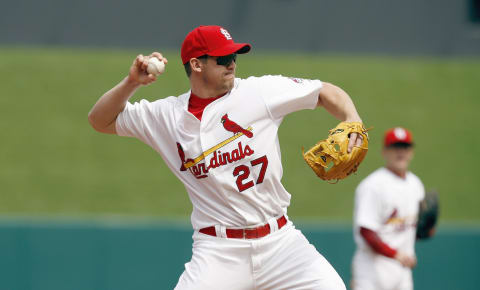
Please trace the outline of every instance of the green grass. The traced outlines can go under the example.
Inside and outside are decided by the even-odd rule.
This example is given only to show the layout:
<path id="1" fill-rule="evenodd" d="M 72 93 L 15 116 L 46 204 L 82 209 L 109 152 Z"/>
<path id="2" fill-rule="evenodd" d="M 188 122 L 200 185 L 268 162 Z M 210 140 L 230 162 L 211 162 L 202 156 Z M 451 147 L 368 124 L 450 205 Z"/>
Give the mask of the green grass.
<path id="1" fill-rule="evenodd" d="M 0 48 L 0 81 L 1 85 L 0 108 L 0 214 L 52 215 L 95 215 L 113 214 L 167 217 L 185 217 L 190 214 L 191 206 L 182 184 L 169 171 L 161 159 L 153 150 L 136 140 L 96 133 L 87 123 L 87 113 L 98 98 L 126 75 L 130 64 L 136 54 L 149 51 Z M 320 79 L 339 85 L 351 95 L 365 123 L 375 128 L 371 131 L 370 151 L 357 174 L 335 185 L 320 181 L 306 165 L 300 155 L 302 146 L 309 147 L 317 141 L 326 137 L 327 130 L 336 125 L 337 121 L 322 109 L 298 112 L 286 117 L 280 129 L 280 137 L 284 168 L 284 184 L 293 197 L 289 212 L 291 217 L 329 219 L 350 221 L 352 213 L 354 188 L 363 177 L 382 164 L 380 153 L 383 132 L 389 127 L 400 125 L 412 129 L 417 146 L 412 169 L 423 181 L 427 188 L 436 188 L 440 194 L 442 220 L 480 222 L 479 171 L 476 166 L 480 160 L 480 136 L 475 129 L 476 114 L 480 106 L 480 59 L 355 57 L 311 55 L 264 54 L 253 51 L 249 56 L 239 56 L 238 76 L 273 74 Z M 152 100 L 188 91 L 188 84 L 177 53 L 165 52 L 170 61 L 166 73 L 157 83 L 140 89 L 133 100 L 144 98 Z"/>

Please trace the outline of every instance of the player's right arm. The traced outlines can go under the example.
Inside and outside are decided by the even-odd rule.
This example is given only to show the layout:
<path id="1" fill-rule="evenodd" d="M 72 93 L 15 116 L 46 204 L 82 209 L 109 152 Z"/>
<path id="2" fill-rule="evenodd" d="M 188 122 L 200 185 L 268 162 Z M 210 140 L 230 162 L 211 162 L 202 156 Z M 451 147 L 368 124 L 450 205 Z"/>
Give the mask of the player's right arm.
<path id="1" fill-rule="evenodd" d="M 370 247 L 376 253 L 396 260 L 402 264 L 404 267 L 414 268 L 417 262 L 415 256 L 411 256 L 401 251 L 395 250 L 385 243 L 381 239 L 376 232 L 371 230 L 364 227 L 360 227 L 360 234 L 365 241 Z"/>
<path id="2" fill-rule="evenodd" d="M 94 129 L 99 132 L 109 134 L 116 134 L 116 121 L 117 117 L 124 109 L 128 100 L 140 86 L 149 84 L 155 81 L 156 77 L 146 72 L 149 57 L 155 56 L 166 63 L 169 61 L 160 54 L 161 53 L 155 52 L 148 56 L 138 55 L 133 62 L 129 71 L 129 75 L 114 87 L 105 93 L 96 103 L 88 114 L 88 118 L 89 122 Z"/>
<path id="3" fill-rule="evenodd" d="M 330 83 L 323 82 L 322 90 L 321 88 L 318 99 L 317 107 L 323 107 L 333 116 L 339 120 L 347 122 L 358 122 L 363 123 L 350 96 L 341 88 Z M 351 152 L 354 146 L 361 146 L 363 141 L 361 135 L 356 133 L 352 133 L 350 137 L 347 152 Z"/>

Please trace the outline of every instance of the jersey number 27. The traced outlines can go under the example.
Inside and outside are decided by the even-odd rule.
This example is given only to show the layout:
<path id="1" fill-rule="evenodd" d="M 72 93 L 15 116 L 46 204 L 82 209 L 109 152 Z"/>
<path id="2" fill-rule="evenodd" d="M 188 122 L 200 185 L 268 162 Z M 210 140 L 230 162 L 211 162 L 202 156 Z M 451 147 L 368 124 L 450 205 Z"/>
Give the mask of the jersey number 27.
<path id="1" fill-rule="evenodd" d="M 261 165 L 260 172 L 257 179 L 255 183 L 253 180 L 245 181 L 249 177 L 250 173 L 250 168 L 246 165 L 240 165 L 234 168 L 233 173 L 233 177 L 237 177 L 236 182 L 237 187 L 240 193 L 241 192 L 255 185 L 263 182 L 264 178 L 268 165 L 268 160 L 266 155 L 251 161 L 250 163 L 252 167 L 256 166 Z"/>

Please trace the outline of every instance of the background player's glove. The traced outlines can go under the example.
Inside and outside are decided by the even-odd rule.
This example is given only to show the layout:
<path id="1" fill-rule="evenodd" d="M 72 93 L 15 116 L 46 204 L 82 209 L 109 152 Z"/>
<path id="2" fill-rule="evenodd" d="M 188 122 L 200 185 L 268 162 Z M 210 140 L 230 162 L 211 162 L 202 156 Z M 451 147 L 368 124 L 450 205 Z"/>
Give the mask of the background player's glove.
<path id="1" fill-rule="evenodd" d="M 328 138 L 319 142 L 309 150 L 304 153 L 302 148 L 303 157 L 307 163 L 313 170 L 317 176 L 324 180 L 338 180 L 346 178 L 347 176 L 356 171 L 358 167 L 366 155 L 368 150 L 368 135 L 366 130 L 362 123 L 358 122 L 341 122 L 334 129 L 330 130 Z M 363 138 L 363 142 L 361 146 L 354 146 L 351 152 L 347 153 L 349 141 L 349 137 L 351 133 L 356 133 Z"/>
<path id="2" fill-rule="evenodd" d="M 425 198 L 420 204 L 420 208 L 416 236 L 419 239 L 426 239 L 432 236 L 434 232 L 435 225 L 436 225 L 439 213 L 439 208 L 438 193 L 435 191 L 430 191 L 425 194 Z"/>

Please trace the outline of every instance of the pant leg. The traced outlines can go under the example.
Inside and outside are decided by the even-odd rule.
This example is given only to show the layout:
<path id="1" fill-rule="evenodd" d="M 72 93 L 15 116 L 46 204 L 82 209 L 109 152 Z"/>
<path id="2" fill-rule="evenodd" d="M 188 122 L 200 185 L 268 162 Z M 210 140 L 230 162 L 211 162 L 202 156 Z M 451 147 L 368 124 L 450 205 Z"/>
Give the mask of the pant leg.
<path id="1" fill-rule="evenodd" d="M 370 252 L 361 251 L 357 250 L 352 261 L 352 290 L 413 290 L 413 283 L 411 271 L 410 269 L 402 266 L 399 262 L 381 255 Z"/>
<path id="2" fill-rule="evenodd" d="M 352 262 L 352 271 L 351 290 L 380 290 L 376 284 L 376 275 L 373 263 L 374 263 L 373 258 L 369 255 L 364 253 L 357 250 L 354 255 Z"/>
<path id="3" fill-rule="evenodd" d="M 413 283 L 412 270 L 407 268 L 404 268 L 404 273 L 400 282 L 400 284 L 398 288 L 396 289 L 401 290 L 413 290 L 414 288 Z"/>
<path id="4" fill-rule="evenodd" d="M 254 289 L 250 259 L 250 243 L 245 240 L 241 240 L 227 239 L 209 236 L 199 233 L 195 233 L 191 261 L 185 264 L 185 269 L 174 289 L 178 290 L 249 290 Z"/>
<path id="5" fill-rule="evenodd" d="M 308 241 L 302 233 L 289 224 L 285 227 L 261 240 L 258 244 L 253 246 L 254 257 L 258 257 L 257 261 L 253 260 L 252 263 L 254 278 L 256 282 L 257 289 L 268 290 L 292 289 L 297 290 L 306 289 L 346 290 L 344 283 L 336 271 L 324 257 Z"/>

